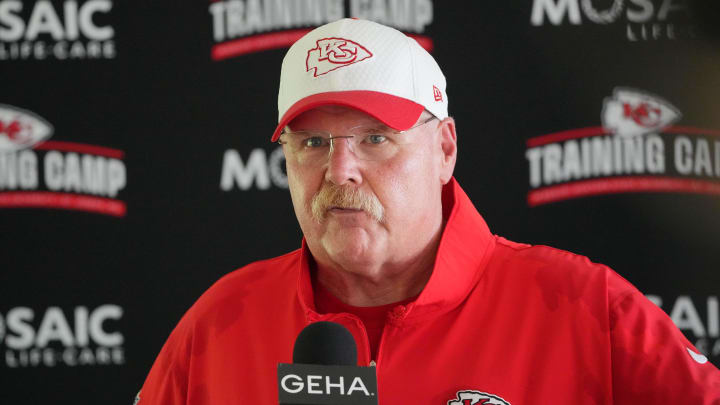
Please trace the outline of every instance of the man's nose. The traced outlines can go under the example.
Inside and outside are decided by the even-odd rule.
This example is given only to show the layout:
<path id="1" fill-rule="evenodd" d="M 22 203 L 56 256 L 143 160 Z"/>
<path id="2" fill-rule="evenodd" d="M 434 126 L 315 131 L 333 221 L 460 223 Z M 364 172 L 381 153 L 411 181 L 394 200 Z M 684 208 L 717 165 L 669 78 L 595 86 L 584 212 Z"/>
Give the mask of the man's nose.
<path id="1" fill-rule="evenodd" d="M 359 168 L 359 161 L 352 149 L 352 138 L 337 138 L 332 140 L 332 145 L 329 152 L 327 168 L 325 175 L 326 180 L 338 185 L 352 184 L 359 185 L 362 181 L 361 174 Z"/>

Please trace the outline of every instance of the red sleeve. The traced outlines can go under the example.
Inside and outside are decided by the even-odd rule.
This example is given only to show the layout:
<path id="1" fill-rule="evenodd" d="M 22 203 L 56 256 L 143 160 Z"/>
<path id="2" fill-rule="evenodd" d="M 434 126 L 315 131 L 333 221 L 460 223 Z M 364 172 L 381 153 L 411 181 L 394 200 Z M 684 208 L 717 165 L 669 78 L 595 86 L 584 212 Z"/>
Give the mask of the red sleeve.
<path id="1" fill-rule="evenodd" d="M 189 311 L 178 324 L 167 340 L 155 361 L 135 402 L 138 405 L 175 405 L 187 403 L 188 381 L 188 375 L 193 333 L 193 324 Z"/>
<path id="2" fill-rule="evenodd" d="M 613 396 L 615 404 L 688 404 L 701 405 L 720 404 L 720 371 L 714 366 L 691 344 L 662 310 L 643 296 L 637 289 L 633 288 L 610 302 L 610 330 L 612 342 Z"/>

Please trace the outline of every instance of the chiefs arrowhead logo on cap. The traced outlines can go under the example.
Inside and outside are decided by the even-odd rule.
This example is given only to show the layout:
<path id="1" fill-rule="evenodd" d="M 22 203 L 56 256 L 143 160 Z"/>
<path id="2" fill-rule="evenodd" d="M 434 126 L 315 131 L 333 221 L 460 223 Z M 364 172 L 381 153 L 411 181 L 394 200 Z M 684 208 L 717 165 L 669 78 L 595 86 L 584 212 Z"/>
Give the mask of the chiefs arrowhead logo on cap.
<path id="1" fill-rule="evenodd" d="M 347 39 L 334 37 L 332 38 L 324 38 L 316 41 L 316 47 L 309 50 L 307 55 L 306 64 L 306 72 L 313 70 L 314 78 L 345 66 L 359 62 L 374 56 L 371 52 L 361 45 L 353 41 Z"/>

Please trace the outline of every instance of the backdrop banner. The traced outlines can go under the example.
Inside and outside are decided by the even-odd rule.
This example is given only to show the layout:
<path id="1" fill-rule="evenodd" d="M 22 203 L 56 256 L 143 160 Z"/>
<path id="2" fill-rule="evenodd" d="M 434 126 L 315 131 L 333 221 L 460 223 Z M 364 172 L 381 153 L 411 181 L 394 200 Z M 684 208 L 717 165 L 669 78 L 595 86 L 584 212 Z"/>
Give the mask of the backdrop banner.
<path id="1" fill-rule="evenodd" d="M 720 365 L 720 123 L 717 96 L 720 92 L 720 21 L 713 2 L 670 0 L 535 0 L 460 3 L 425 0 L 201 0 L 188 2 L 96 0 L 0 0 L 0 64 L 3 74 L 0 111 L 0 373 L 2 404 L 130 404 L 172 328 L 195 300 L 221 276 L 252 261 L 279 255 L 299 247 L 302 237 L 291 205 L 282 149 L 269 141 L 277 121 L 277 95 L 281 61 L 289 45 L 314 27 L 344 17 L 360 17 L 390 25 L 410 35 L 434 55 L 448 79 L 449 112 L 457 121 L 459 152 L 456 177 L 495 233 L 519 242 L 549 245 L 581 254 L 613 268 L 667 312 L 684 334 L 716 365 Z"/>

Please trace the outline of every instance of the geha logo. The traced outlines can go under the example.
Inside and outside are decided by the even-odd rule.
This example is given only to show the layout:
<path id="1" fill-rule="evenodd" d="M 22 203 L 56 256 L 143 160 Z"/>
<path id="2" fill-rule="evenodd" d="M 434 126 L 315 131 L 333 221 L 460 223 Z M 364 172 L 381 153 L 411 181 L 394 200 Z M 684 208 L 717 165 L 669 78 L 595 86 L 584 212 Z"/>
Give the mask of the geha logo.
<path id="1" fill-rule="evenodd" d="M 704 355 L 720 360 L 720 301 L 717 296 L 708 296 L 703 298 L 681 295 L 669 302 L 659 295 L 647 294 L 647 298 L 665 311 L 676 325 L 694 345 Z"/>
<path id="2" fill-rule="evenodd" d="M 615 88 L 612 97 L 605 99 L 601 117 L 603 126 L 573 129 L 532 138 L 527 141 L 526 158 L 529 164 L 529 181 L 531 189 L 528 193 L 528 205 L 535 206 L 570 199 L 595 195 L 634 192 L 673 192 L 720 195 L 720 131 L 716 130 L 674 125 L 681 117 L 679 110 L 663 99 L 647 92 L 628 88 Z"/>
<path id="3" fill-rule="evenodd" d="M 448 401 L 447 405 L 512 405 L 500 397 L 490 394 L 473 390 L 465 390 L 463 391 L 458 391 L 456 398 Z"/>
<path id="4" fill-rule="evenodd" d="M 67 312 L 74 314 L 70 319 L 61 307 L 48 307 L 41 316 L 36 316 L 36 311 L 27 307 L 17 307 L 9 309 L 4 317 L 0 314 L 0 342 L 5 345 L 4 362 L 8 368 L 70 366 L 119 365 L 125 363 L 123 347 L 124 337 L 119 331 L 111 331 L 115 328 L 113 324 L 122 318 L 123 310 L 119 305 L 107 304 L 93 309 L 83 306 L 78 306 Z"/>
<path id="5" fill-rule="evenodd" d="M 312 375 L 307 375 L 305 379 L 295 374 L 288 374 L 281 379 L 280 384 L 283 390 L 291 394 L 296 394 L 304 391 L 308 394 L 320 394 L 331 395 L 334 389 L 339 395 L 350 396 L 354 395 L 356 391 L 367 397 L 374 396 L 374 393 L 370 393 L 360 377 L 355 377 L 350 384 L 346 386 L 344 377 L 339 377 L 335 383 L 330 376 Z"/>
<path id="6" fill-rule="evenodd" d="M 426 26 L 433 22 L 433 0 L 382 0 L 378 1 L 360 0 L 349 0 L 349 10 L 346 10 L 346 0 L 307 0 L 301 1 L 251 0 L 211 0 L 209 7 L 215 44 L 212 48 L 211 55 L 212 59 L 218 61 L 246 54 L 254 53 L 271 49 L 287 48 L 313 28 L 295 28 L 299 27 L 316 27 L 346 17 L 352 17 L 371 20 L 390 26 L 407 33 L 429 52 L 433 46 L 432 38 L 422 35 Z"/>
<path id="7" fill-rule="evenodd" d="M 361 45 L 353 41 L 342 38 L 324 38 L 316 41 L 316 47 L 308 50 L 306 61 L 306 71 L 310 72 L 312 69 L 314 78 L 329 72 L 367 59 L 373 56 L 371 52 Z"/>
<path id="8" fill-rule="evenodd" d="M 127 182 L 123 151 L 99 146 L 80 143 L 48 140 L 53 134 L 53 125 L 35 113 L 9 105 L 0 105 L 0 208 L 51 208 L 83 211 L 121 217 L 126 215 L 126 203 L 116 198 L 125 187 Z"/>
<path id="9" fill-rule="evenodd" d="M 533 26 L 542 26 L 547 24 L 558 26 L 568 23 L 575 26 L 583 25 L 583 15 L 586 22 L 608 26 L 621 26 L 617 23 L 624 24 L 625 36 L 628 41 L 635 41 L 688 39 L 697 37 L 696 29 L 694 25 L 690 23 L 690 12 L 687 2 L 675 0 L 573 0 L 533 0 L 530 21 Z"/>
<path id="10" fill-rule="evenodd" d="M 89 0 L 85 1 L 67 0 L 61 3 L 44 0 L 31 1 L 3 0 L 0 4 L 0 60 L 19 60 L 34 59 L 39 60 L 54 58 L 59 60 L 72 59 L 111 59 L 115 57 L 114 28 L 107 23 L 99 23 L 107 20 L 106 15 L 112 10 L 113 4 L 111 0 Z"/>
<path id="11" fill-rule="evenodd" d="M 250 190 L 254 184 L 257 189 L 262 190 L 270 189 L 273 184 L 276 188 L 288 189 L 288 182 L 284 167 L 285 167 L 285 159 L 282 147 L 279 147 L 268 154 L 264 149 L 260 148 L 253 149 L 250 153 L 246 161 L 244 161 L 239 152 L 233 149 L 226 150 L 223 157 L 221 173 L 220 188 L 224 191 L 231 191 L 236 187 L 243 191 Z"/>

